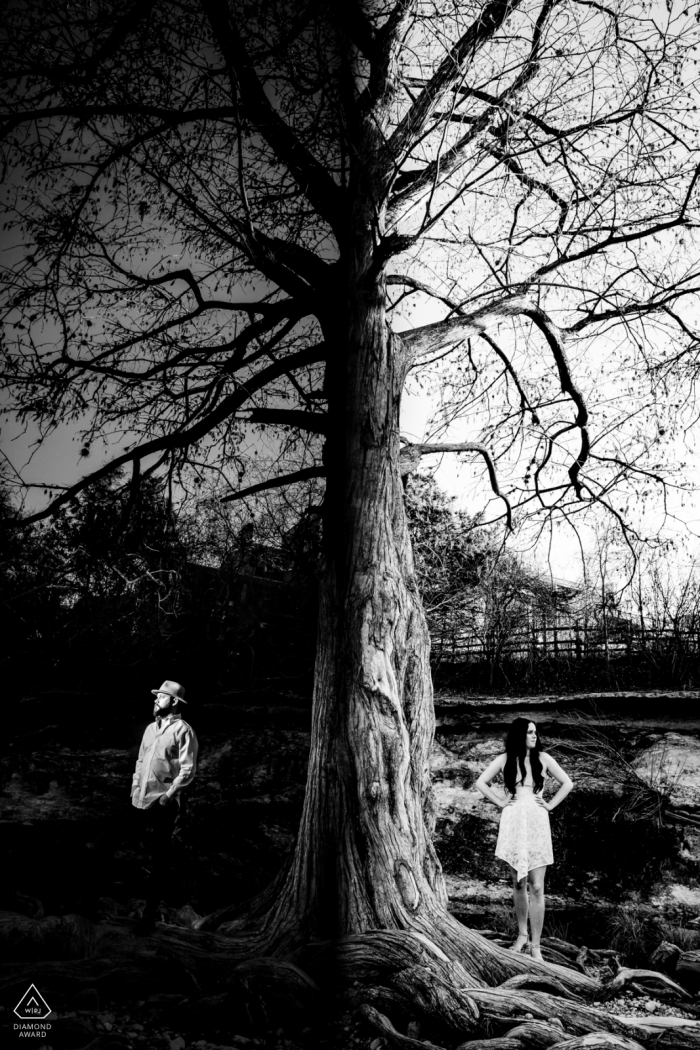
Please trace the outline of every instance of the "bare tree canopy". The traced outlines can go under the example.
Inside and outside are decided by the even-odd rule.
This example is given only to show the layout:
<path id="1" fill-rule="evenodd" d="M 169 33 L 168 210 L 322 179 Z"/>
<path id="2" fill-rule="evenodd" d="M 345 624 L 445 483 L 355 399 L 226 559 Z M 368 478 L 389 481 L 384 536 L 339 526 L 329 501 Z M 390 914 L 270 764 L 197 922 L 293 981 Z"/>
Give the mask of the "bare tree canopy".
<path id="1" fill-rule="evenodd" d="M 4 129 L 7 215 L 15 231 L 5 279 L 5 377 L 13 410 L 47 434 L 61 420 L 84 427 L 85 453 L 100 434 L 127 432 L 129 445 L 103 472 L 148 458 L 180 475 L 185 463 L 237 465 L 245 425 L 279 425 L 296 434 L 290 480 L 328 469 L 319 438 L 338 425 L 332 384 L 342 382 L 349 255 L 355 251 L 357 228 L 351 202 L 362 192 L 368 237 L 362 277 L 381 296 L 392 350 L 404 374 L 448 352 L 444 419 L 466 415 L 495 481 L 492 461 L 519 449 L 518 477 L 509 485 L 518 503 L 606 498 L 612 484 L 638 467 L 656 474 L 649 436 L 622 425 L 628 414 L 610 399 L 595 431 L 568 356 L 590 354 L 593 340 L 605 338 L 617 365 L 609 383 L 631 387 L 642 369 L 694 349 L 697 272 L 688 240 L 697 223 L 697 24 L 682 5 L 549 3 L 358 4 L 336 18 L 325 5 L 239 4 L 212 3 L 91 6 L 47 13 L 43 4 L 18 6 L 5 23 Z M 434 323 L 413 326 L 415 310 L 439 314 Z"/>
<path id="2" fill-rule="evenodd" d="M 376 972 L 373 952 L 397 952 L 411 976 L 401 993 L 441 1007 L 464 1035 L 476 1030 L 480 1009 L 502 1011 L 478 985 L 501 982 L 536 965 L 506 954 L 460 926 L 447 912 L 445 883 L 432 843 L 428 753 L 433 733 L 428 634 L 414 574 L 400 479 L 437 443 L 412 444 L 401 453 L 398 412 L 408 376 L 441 373 L 444 434 L 453 450 L 478 457 L 508 508 L 531 502 L 564 510 L 610 499 L 611 487 L 625 479 L 660 480 L 657 447 L 643 416 L 668 365 L 693 359 L 699 277 L 693 251 L 698 221 L 697 24 L 694 5 L 623 0 L 353 0 L 296 4 L 285 0 L 147 0 L 128 6 L 103 0 L 51 7 L 30 1 L 8 8 L 3 29 L 6 204 L 12 230 L 5 276 L 5 376 L 9 408 L 47 433 L 61 420 L 85 428 L 85 453 L 100 436 L 124 433 L 124 450 L 38 512 L 46 515 L 90 482 L 123 465 L 184 478 L 211 465 L 236 489 L 246 428 L 274 426 L 282 433 L 277 482 L 324 476 L 324 555 L 309 780 L 297 844 L 285 873 L 245 916 L 226 912 L 206 919 L 259 953 L 288 952 L 305 939 L 395 929 L 345 946 L 341 967 L 349 983 Z M 572 361 L 583 361 L 604 349 L 594 420 Z M 613 1023 L 550 999 L 545 1016 L 562 1015 L 576 1035 Z M 596 982 L 561 972 L 567 990 L 593 995 Z M 643 371 L 651 381 L 630 410 L 619 399 L 635 396 Z M 470 420 L 467 436 L 447 434 L 453 419 Z M 520 462 L 519 472 L 500 482 L 501 466 Z"/>

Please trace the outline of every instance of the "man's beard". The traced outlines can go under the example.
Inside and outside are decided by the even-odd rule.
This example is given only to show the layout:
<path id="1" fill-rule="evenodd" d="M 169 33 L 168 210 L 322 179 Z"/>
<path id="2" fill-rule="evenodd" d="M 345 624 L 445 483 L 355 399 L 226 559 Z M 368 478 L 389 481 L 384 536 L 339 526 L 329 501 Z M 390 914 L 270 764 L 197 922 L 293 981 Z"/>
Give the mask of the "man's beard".
<path id="1" fill-rule="evenodd" d="M 174 708 L 174 701 L 171 696 L 169 699 L 168 705 L 164 707 L 159 706 L 156 702 L 154 705 L 153 713 L 154 717 L 161 717 L 168 714 L 172 712 Z"/>

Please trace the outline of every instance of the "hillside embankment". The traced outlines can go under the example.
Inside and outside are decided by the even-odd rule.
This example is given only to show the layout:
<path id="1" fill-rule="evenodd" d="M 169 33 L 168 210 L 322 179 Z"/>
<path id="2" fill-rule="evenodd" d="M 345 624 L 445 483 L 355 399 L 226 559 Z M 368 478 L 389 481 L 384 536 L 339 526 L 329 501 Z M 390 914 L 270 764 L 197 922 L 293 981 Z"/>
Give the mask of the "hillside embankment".
<path id="1" fill-rule="evenodd" d="M 552 816 L 555 862 L 547 874 L 548 923 L 573 939 L 583 925 L 592 944 L 610 941 L 610 921 L 626 906 L 681 926 L 700 913 L 700 844 L 698 828 L 663 816 L 667 804 L 700 819 L 700 707 L 698 693 L 655 692 L 509 698 L 438 695 L 432 764 L 436 809 L 436 842 L 448 883 L 451 907 L 467 923 L 479 926 L 510 922 L 510 885 L 502 864 L 493 857 L 499 812 L 473 788 L 480 771 L 501 749 L 507 723 L 517 714 L 536 720 L 546 746 L 575 780 L 575 790 Z M 125 698 L 116 705 L 95 694 L 47 693 L 23 697 L 17 705 L 16 733 L 0 743 L 0 820 L 9 863 L 4 864 L 1 907 L 47 914 L 128 915 L 138 908 L 143 861 L 131 819 L 129 790 L 139 739 L 150 716 L 150 700 Z M 293 841 L 303 799 L 310 728 L 310 707 L 305 697 L 229 694 L 191 705 L 187 713 L 200 738 L 200 772 L 190 792 L 176 845 L 173 878 L 163 895 L 172 915 L 187 905 L 184 915 L 202 914 L 253 894 L 274 874 Z M 633 807 L 634 776 L 661 800 L 653 814 Z"/>

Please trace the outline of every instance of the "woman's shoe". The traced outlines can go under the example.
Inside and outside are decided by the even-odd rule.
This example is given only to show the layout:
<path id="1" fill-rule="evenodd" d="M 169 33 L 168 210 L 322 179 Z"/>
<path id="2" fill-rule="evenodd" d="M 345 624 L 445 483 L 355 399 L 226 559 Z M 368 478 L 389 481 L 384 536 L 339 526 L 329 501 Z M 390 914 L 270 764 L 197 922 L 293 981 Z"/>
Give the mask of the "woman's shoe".
<path id="1" fill-rule="evenodd" d="M 522 952 L 525 948 L 527 946 L 528 940 L 527 934 L 518 934 L 515 941 L 514 941 L 509 950 L 516 952 Z"/>
<path id="2" fill-rule="evenodd" d="M 539 943 L 535 944 L 531 943 L 529 951 L 530 956 L 536 961 L 544 961 L 542 955 L 540 945 Z"/>

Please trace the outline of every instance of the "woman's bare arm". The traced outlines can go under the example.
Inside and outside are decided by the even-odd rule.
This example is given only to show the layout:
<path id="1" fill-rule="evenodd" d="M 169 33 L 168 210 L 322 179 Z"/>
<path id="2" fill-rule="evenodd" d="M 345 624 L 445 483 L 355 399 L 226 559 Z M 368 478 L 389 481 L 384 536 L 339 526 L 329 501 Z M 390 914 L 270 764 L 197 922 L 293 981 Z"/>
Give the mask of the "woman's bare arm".
<path id="1" fill-rule="evenodd" d="M 505 799 L 496 793 L 490 786 L 492 781 L 503 769 L 507 755 L 503 753 L 493 760 L 487 768 L 480 776 L 477 781 L 475 786 L 482 794 L 486 798 L 500 808 L 504 808 L 509 803 L 510 799 Z"/>
<path id="2" fill-rule="evenodd" d="M 551 811 L 558 806 L 571 791 L 573 787 L 573 782 L 567 774 L 549 754 L 544 753 L 540 756 L 543 764 L 546 765 L 546 770 L 560 785 L 559 789 L 552 799 L 545 803 L 546 808 Z"/>

